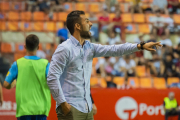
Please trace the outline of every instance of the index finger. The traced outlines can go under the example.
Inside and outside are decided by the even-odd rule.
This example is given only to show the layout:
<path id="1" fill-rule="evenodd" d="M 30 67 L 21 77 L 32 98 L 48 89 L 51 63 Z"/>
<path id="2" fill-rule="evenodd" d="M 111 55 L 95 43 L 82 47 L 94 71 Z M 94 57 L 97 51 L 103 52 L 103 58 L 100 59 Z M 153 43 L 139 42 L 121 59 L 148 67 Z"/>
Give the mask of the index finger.
<path id="1" fill-rule="evenodd" d="M 157 45 L 161 47 L 164 45 L 159 44 L 162 42 L 157 42 L 155 43 L 153 44 L 155 45 Z"/>

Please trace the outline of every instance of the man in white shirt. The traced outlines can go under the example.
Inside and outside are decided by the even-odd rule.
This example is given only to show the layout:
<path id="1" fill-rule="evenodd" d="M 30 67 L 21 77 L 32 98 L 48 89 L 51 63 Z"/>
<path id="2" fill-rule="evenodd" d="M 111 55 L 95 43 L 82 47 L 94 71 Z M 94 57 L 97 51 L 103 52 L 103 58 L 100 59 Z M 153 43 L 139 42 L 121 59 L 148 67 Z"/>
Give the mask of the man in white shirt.
<path id="1" fill-rule="evenodd" d="M 160 41 L 162 45 L 166 45 L 170 47 L 172 47 L 172 42 L 169 38 L 168 39 L 164 33 L 161 35 L 161 40 Z"/>
<path id="2" fill-rule="evenodd" d="M 154 35 L 156 36 L 157 35 L 161 35 L 164 31 L 168 37 L 169 33 L 169 31 L 166 27 L 165 25 L 166 23 L 166 19 L 163 17 L 161 17 L 160 10 L 157 10 L 156 12 L 156 16 L 155 17 L 151 17 L 153 18 L 149 21 L 152 22 L 153 26 L 153 30 L 152 30 Z"/>
<path id="3" fill-rule="evenodd" d="M 135 70 L 136 64 L 134 60 L 129 58 L 131 57 L 128 55 L 127 54 L 124 58 L 120 59 L 119 64 L 121 70 L 124 74 L 124 77 L 127 78 L 129 76 L 135 76 Z"/>
<path id="4" fill-rule="evenodd" d="M 165 12 L 167 14 L 168 13 L 167 6 L 167 0 L 153 0 L 153 4 L 152 2 L 153 8 L 152 6 L 153 10 L 153 11 L 160 10 L 161 12 Z"/>

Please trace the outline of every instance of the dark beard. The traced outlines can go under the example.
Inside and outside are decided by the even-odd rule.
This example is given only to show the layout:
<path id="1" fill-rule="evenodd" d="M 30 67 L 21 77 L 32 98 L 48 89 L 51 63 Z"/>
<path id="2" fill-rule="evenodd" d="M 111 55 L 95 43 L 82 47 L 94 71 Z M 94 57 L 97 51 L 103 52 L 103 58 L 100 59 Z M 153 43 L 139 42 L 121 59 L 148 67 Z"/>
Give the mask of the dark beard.
<path id="1" fill-rule="evenodd" d="M 90 39 L 91 38 L 91 34 L 90 36 L 89 31 L 80 31 L 80 36 L 85 39 Z"/>
<path id="2" fill-rule="evenodd" d="M 90 31 L 84 31 L 82 24 L 81 27 L 82 30 L 80 30 L 80 36 L 85 39 L 90 39 L 91 37 L 90 33 L 88 32 Z"/>

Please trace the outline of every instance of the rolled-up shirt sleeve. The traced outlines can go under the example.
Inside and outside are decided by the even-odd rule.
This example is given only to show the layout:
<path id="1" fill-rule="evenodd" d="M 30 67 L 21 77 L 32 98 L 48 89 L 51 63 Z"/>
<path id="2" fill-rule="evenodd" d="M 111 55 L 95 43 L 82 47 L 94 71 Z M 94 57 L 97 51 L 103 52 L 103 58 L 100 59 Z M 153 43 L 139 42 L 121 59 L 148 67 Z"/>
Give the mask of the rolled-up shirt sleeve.
<path id="1" fill-rule="evenodd" d="M 109 56 L 114 56 L 112 57 L 121 56 L 127 54 L 128 54 L 138 51 L 137 44 L 128 43 L 116 45 L 106 45 L 96 44 L 92 43 L 94 50 L 94 57 L 98 57 Z"/>
<path id="2" fill-rule="evenodd" d="M 61 87 L 60 81 L 59 79 L 63 72 L 68 60 L 69 54 L 68 50 L 64 47 L 62 46 L 58 46 L 58 47 L 55 52 L 53 56 L 52 57 L 47 78 L 47 83 L 48 85 L 52 95 L 55 101 L 56 101 L 58 106 L 62 103 L 66 101 L 66 100 Z"/>

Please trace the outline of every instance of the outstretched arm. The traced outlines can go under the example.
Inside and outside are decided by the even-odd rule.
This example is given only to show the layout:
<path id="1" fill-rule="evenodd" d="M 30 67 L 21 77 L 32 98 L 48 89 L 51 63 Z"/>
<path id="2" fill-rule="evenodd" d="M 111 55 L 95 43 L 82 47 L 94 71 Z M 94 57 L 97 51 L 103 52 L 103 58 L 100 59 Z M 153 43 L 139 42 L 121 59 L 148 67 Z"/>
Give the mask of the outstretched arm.
<path id="1" fill-rule="evenodd" d="M 92 43 L 92 44 L 94 48 L 94 57 L 98 57 L 111 56 L 121 56 L 123 55 L 132 53 L 137 51 L 142 48 L 141 47 L 141 45 L 140 44 L 136 44 L 128 43 L 117 45 L 104 45 L 96 44 Z M 156 47 L 158 50 L 158 47 L 162 47 L 163 46 L 159 43 L 161 42 L 148 42 L 150 43 L 146 43 L 143 45 L 143 49 L 145 50 L 152 51 L 157 51 L 152 47 Z"/>

